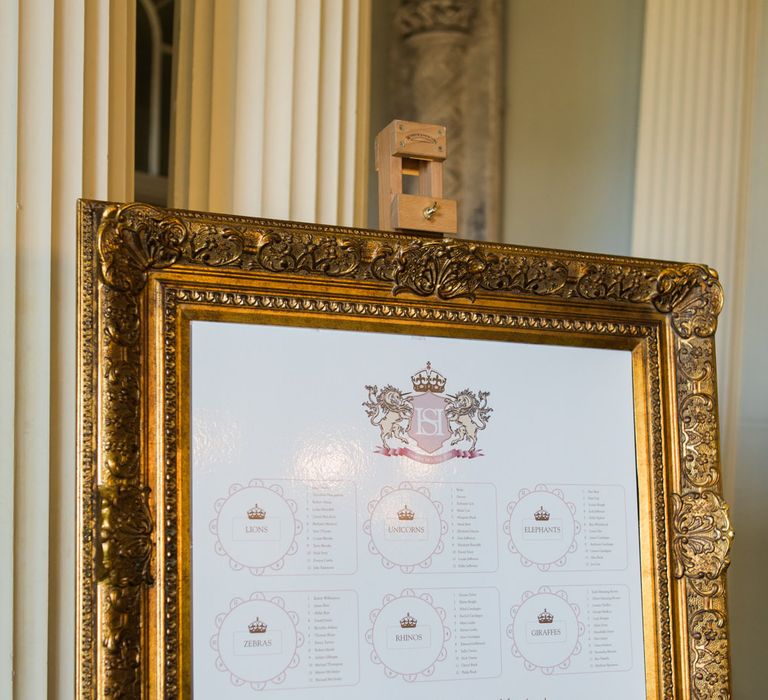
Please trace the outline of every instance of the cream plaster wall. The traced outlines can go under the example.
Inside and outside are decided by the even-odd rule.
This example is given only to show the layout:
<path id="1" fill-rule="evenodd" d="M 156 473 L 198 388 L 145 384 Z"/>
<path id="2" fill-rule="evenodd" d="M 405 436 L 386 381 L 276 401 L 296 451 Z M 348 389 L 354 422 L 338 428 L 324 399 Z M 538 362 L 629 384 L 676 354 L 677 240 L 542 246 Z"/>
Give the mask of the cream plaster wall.
<path id="1" fill-rule="evenodd" d="M 507 0 L 506 29 L 503 200 L 503 237 L 504 242 L 629 255 L 631 244 L 633 185 L 642 47 L 644 0 Z"/>

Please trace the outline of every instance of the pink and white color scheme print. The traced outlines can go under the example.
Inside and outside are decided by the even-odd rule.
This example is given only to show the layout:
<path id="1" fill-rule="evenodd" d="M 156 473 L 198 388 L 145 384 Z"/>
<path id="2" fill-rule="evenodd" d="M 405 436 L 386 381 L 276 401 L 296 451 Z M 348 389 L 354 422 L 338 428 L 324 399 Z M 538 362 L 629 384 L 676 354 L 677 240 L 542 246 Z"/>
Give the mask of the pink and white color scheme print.
<path id="1" fill-rule="evenodd" d="M 380 455 L 406 457 L 425 464 L 438 464 L 456 458 L 473 459 L 484 455 L 477 446 L 478 435 L 486 426 L 492 410 L 486 402 L 490 392 L 465 389 L 453 395 L 443 393 L 448 380 L 428 363 L 411 377 L 413 391 L 404 391 L 390 384 L 379 389 L 377 385 L 367 385 L 368 400 L 362 403 L 372 425 L 380 430 L 381 445 L 375 450 Z"/>
<path id="2" fill-rule="evenodd" d="M 285 558 L 294 555 L 299 550 L 296 538 L 304 527 L 296 517 L 297 505 L 292 499 L 286 497 L 280 484 L 266 484 L 260 480 L 251 480 L 246 487 L 236 483 L 230 486 L 228 495 L 217 500 L 214 505 L 216 517 L 209 522 L 209 530 L 216 537 L 215 550 L 218 555 L 228 557 L 230 567 L 235 570 L 248 569 L 252 575 L 263 575 L 267 569 L 278 571 L 284 566 Z"/>
<path id="3" fill-rule="evenodd" d="M 417 569 L 428 569 L 432 564 L 433 556 L 442 553 L 444 548 L 444 536 L 448 530 L 448 524 L 443 518 L 443 505 L 432 498 L 428 489 L 424 486 L 416 487 L 404 481 L 396 488 L 387 486 L 382 489 L 379 496 L 368 504 L 369 519 L 363 524 L 363 530 L 370 538 L 368 551 L 380 557 L 382 565 L 389 569 L 397 567 L 404 573 L 411 573 Z"/>
<path id="4" fill-rule="evenodd" d="M 369 618 L 373 626 L 366 631 L 366 640 L 372 647 L 370 657 L 372 662 L 383 666 L 385 675 L 389 678 L 401 677 L 409 682 L 427 679 L 434 674 L 436 664 L 445 660 L 448 655 L 446 644 L 451 638 L 451 630 L 445 625 L 446 610 L 436 606 L 431 595 L 427 593 L 417 594 L 411 589 L 406 589 L 398 596 L 389 594 L 384 597 L 382 607 L 371 611 Z"/>
<path id="5" fill-rule="evenodd" d="M 255 690 L 263 690 L 269 685 L 279 685 L 283 683 L 289 670 L 297 667 L 300 662 L 298 651 L 304 642 L 304 637 L 297 629 L 299 621 L 297 613 L 286 609 L 285 602 L 280 596 L 268 598 L 263 594 L 256 592 L 247 599 L 235 598 L 230 603 L 229 610 L 217 616 L 215 622 L 217 630 L 210 640 L 210 646 L 217 653 L 216 668 L 220 671 L 229 673 L 230 681 L 234 686 L 248 685 Z"/>
<path id="6" fill-rule="evenodd" d="M 332 700 L 449 700 L 546 699 L 641 700 L 646 696 L 634 437 L 635 431 L 631 352 L 428 336 L 423 337 L 272 325 L 193 321 L 191 404 L 192 428 L 203 436 L 232 422 L 233 449 L 192 449 L 191 609 L 192 681 L 196 697 L 208 699 Z M 478 407 L 461 425 L 451 404 L 463 396 Z M 551 401 L 561 395 L 580 397 L 579 412 L 568 402 Z M 253 372 L 255 357 L 268 361 L 270 372 Z M 319 371 L 309 357 L 327 357 L 327 371 Z"/>

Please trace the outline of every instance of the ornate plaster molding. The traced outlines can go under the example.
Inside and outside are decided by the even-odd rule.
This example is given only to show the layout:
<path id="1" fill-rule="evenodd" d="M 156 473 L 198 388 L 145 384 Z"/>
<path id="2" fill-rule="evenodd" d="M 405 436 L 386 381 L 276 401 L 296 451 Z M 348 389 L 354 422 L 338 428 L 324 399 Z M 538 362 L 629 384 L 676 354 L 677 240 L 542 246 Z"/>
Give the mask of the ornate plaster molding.
<path id="1" fill-rule="evenodd" d="M 403 37 L 409 37 L 416 34 L 434 31 L 448 31 L 469 34 L 478 11 L 477 0 L 403 0 L 400 5 L 395 15 L 395 27 Z"/>

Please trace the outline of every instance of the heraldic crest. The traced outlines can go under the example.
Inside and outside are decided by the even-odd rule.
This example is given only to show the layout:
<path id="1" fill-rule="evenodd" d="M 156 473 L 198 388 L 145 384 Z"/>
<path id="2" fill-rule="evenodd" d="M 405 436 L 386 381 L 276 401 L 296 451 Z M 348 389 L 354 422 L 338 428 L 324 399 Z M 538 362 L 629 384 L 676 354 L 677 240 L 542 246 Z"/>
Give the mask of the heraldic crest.
<path id="1" fill-rule="evenodd" d="M 427 362 L 426 367 L 411 376 L 413 391 L 403 391 L 390 384 L 382 387 L 367 385 L 368 400 L 362 403 L 372 424 L 380 429 L 381 444 L 375 452 L 388 456 L 405 456 L 423 463 L 435 464 L 455 458 L 474 458 L 484 456 L 477 446 L 478 434 L 486 427 L 492 410 L 486 403 L 490 392 L 465 389 L 453 395 L 443 393 L 448 380 Z M 443 452 L 439 452 L 447 442 L 453 447 Z"/>

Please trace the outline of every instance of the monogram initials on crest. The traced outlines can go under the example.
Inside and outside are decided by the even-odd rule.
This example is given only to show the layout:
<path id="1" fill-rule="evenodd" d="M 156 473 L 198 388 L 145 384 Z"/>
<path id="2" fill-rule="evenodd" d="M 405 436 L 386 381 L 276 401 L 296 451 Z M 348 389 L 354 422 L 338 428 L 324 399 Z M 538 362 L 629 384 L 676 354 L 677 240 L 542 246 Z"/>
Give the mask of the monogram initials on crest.
<path id="1" fill-rule="evenodd" d="M 371 424 L 379 428 L 381 444 L 375 451 L 385 456 L 404 456 L 425 463 L 438 463 L 455 458 L 474 458 L 483 456 L 477 445 L 478 433 L 486 427 L 492 410 L 486 403 L 490 392 L 465 389 L 454 395 L 443 393 L 448 380 L 428 363 L 411 377 L 413 391 L 403 391 L 388 383 L 381 390 L 375 385 L 367 385 L 368 400 L 363 403 Z M 439 453 L 446 443 L 455 447 Z"/>

